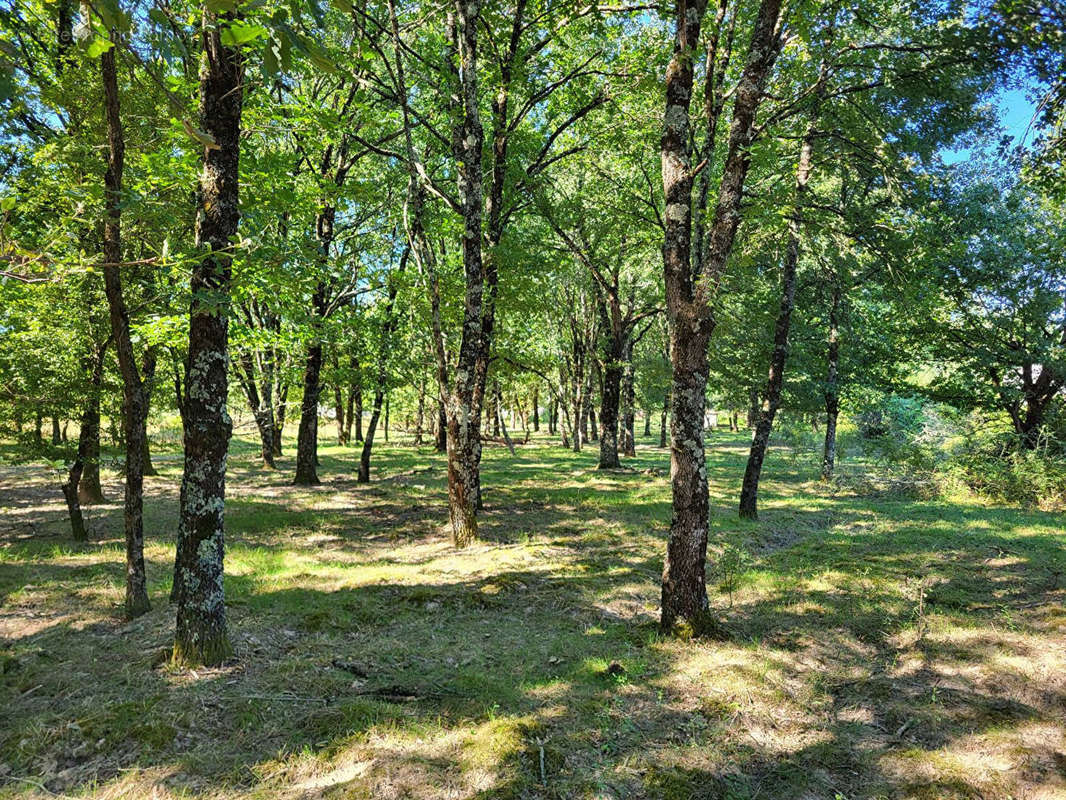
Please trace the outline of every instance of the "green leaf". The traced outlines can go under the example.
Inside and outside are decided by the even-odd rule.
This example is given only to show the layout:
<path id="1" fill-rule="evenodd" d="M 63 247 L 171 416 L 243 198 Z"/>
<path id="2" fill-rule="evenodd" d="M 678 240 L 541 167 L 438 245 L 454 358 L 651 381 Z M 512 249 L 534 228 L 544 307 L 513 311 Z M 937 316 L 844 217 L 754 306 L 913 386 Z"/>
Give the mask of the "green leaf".
<path id="1" fill-rule="evenodd" d="M 89 58 L 97 58 L 111 49 L 114 45 L 110 40 L 103 37 L 96 36 L 88 46 L 86 51 Z"/>
<path id="2" fill-rule="evenodd" d="M 221 30 L 221 38 L 222 44 L 231 47 L 239 46 L 253 41 L 258 38 L 267 36 L 269 31 L 264 27 L 253 23 L 233 22 Z"/>
<path id="3" fill-rule="evenodd" d="M 12 196 L 9 196 L 0 198 L 0 211 L 6 212 L 14 209 L 16 202 L 16 198 Z"/>
<path id="4" fill-rule="evenodd" d="M 278 45 L 278 57 L 282 71 L 289 72 L 292 68 L 291 41 L 289 33 L 283 28 L 276 32 L 280 34 L 277 41 Z"/>
<path id="5" fill-rule="evenodd" d="M 310 61 L 317 67 L 323 71 L 333 73 L 338 72 L 338 67 L 327 54 L 325 50 L 315 43 L 306 39 L 302 44 L 304 49 Z"/>
<path id="6" fill-rule="evenodd" d="M 280 72 L 280 65 L 278 55 L 275 49 L 277 46 L 275 42 L 271 41 L 265 49 L 263 57 L 262 68 L 265 77 L 269 79 L 275 78 Z"/>
<path id="7" fill-rule="evenodd" d="M 236 10 L 237 4 L 236 0 L 205 0 L 205 5 L 210 12 L 217 15 L 220 14 L 230 13 Z"/>
<path id="8" fill-rule="evenodd" d="M 98 0 L 95 7 L 106 30 L 116 29 L 124 33 L 129 32 L 131 25 L 131 17 L 119 7 L 117 0 Z"/>

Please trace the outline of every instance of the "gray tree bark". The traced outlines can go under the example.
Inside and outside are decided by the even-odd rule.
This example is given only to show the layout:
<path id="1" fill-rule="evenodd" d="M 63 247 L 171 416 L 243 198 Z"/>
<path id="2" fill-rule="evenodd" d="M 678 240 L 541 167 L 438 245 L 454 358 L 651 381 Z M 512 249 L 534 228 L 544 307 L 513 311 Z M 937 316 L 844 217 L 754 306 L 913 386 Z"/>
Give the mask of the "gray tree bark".
<path id="1" fill-rule="evenodd" d="M 205 147 L 197 200 L 196 242 L 205 255 L 192 267 L 185 423 L 185 453 L 176 575 L 177 599 L 176 628 L 173 658 L 175 663 L 215 665 L 229 658 L 233 651 L 227 632 L 223 577 L 226 456 L 232 427 L 226 407 L 228 391 L 228 322 L 232 257 L 230 252 L 239 227 L 239 154 L 243 96 L 242 61 L 238 48 L 222 45 L 218 16 L 205 9 L 202 26 L 202 59 L 200 75 L 200 128 L 214 139 L 214 145 Z"/>

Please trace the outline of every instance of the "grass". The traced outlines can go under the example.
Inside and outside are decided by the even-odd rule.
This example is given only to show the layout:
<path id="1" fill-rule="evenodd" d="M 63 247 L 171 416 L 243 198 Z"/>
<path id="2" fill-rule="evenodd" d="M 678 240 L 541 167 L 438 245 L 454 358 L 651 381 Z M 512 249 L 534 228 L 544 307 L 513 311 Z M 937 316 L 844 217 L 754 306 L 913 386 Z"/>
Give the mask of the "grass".
<path id="1" fill-rule="evenodd" d="M 1062 516 L 965 500 L 918 500 L 821 487 L 813 460 L 770 456 L 759 523 L 738 521 L 734 508 L 745 452 L 744 437 L 715 433 L 708 453 L 713 505 L 711 601 L 731 633 L 727 642 L 682 642 L 657 636 L 658 579 L 670 513 L 667 455 L 647 439 L 623 472 L 598 473 L 592 449 L 577 455 L 545 443 L 485 450 L 482 542 L 455 552 L 444 530 L 444 461 L 427 449 L 395 444 L 376 447 L 373 484 L 355 484 L 355 449 L 323 447 L 320 488 L 291 487 L 292 447 L 275 474 L 258 468 L 253 442 L 235 440 L 228 482 L 226 589 L 236 662 L 218 670 L 175 671 L 164 661 L 174 617 L 167 605 L 181 457 L 172 452 L 154 456 L 161 475 L 147 480 L 147 556 L 153 612 L 131 623 L 120 620 L 123 582 L 120 504 L 89 509 L 90 545 L 71 543 L 55 478 L 42 464 L 0 466 L 0 797 L 435 798 L 1066 798 L 1066 626 Z M 118 476 L 105 470 L 106 496 L 121 500 Z"/>

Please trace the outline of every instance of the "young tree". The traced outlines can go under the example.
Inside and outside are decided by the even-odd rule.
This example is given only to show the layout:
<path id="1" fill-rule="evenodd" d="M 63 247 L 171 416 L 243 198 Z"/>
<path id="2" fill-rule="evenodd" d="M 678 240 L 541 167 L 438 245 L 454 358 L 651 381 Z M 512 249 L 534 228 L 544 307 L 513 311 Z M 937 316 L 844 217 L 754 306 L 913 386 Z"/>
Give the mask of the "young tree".
<path id="1" fill-rule="evenodd" d="M 126 584 L 125 610 L 128 617 L 135 617 L 149 610 L 143 551 L 143 481 L 147 415 L 148 409 L 146 391 L 137 366 L 130 329 L 130 315 L 124 297 L 120 269 L 123 258 L 121 236 L 122 185 L 125 153 L 125 141 L 122 127 L 115 52 L 116 48 L 113 44 L 100 56 L 100 65 L 108 146 L 105 176 L 106 216 L 103 228 L 103 274 L 110 312 L 111 328 L 124 386 L 124 436 L 126 452 L 125 488 Z M 113 40 L 117 37 L 117 30 L 109 32 Z"/>

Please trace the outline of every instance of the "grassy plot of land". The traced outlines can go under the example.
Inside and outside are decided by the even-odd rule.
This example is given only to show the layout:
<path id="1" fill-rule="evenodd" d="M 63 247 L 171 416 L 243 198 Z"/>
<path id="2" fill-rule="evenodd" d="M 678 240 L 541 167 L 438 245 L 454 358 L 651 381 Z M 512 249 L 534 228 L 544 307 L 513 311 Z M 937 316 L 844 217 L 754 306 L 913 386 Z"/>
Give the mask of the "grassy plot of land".
<path id="1" fill-rule="evenodd" d="M 105 473 L 109 506 L 89 509 L 90 545 L 71 544 L 54 475 L 30 465 L 0 467 L 0 797 L 439 798 L 1066 798 L 1066 563 L 1062 515 L 967 503 L 836 492 L 810 481 L 816 465 L 779 454 L 769 463 L 759 523 L 739 523 L 733 506 L 746 452 L 743 437 L 714 434 L 708 456 L 713 504 L 711 600 L 732 633 L 726 642 L 662 640 L 656 633 L 659 577 L 670 510 L 667 454 L 647 442 L 622 472 L 598 473 L 593 452 L 574 454 L 546 444 L 485 451 L 482 544 L 457 552 L 440 526 L 444 519 L 444 462 L 425 448 L 381 445 L 371 485 L 354 483 L 355 450 L 323 447 L 320 488 L 290 487 L 291 454 L 276 474 L 258 470 L 251 443 L 234 442 L 228 481 L 226 591 L 237 662 L 220 670 L 174 671 L 164 662 L 174 617 L 167 604 L 181 462 L 174 453 L 155 457 L 161 475 L 146 481 L 148 571 L 154 610 L 130 624 L 116 617 L 122 601 L 121 484 Z"/>

